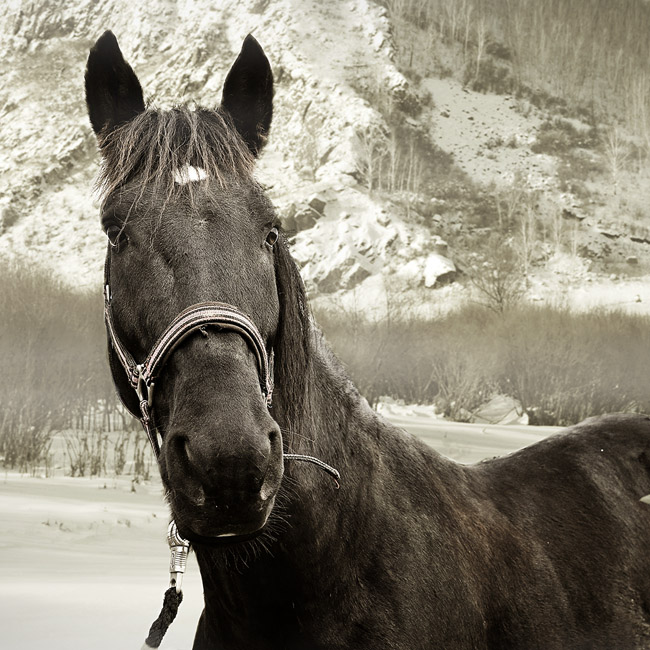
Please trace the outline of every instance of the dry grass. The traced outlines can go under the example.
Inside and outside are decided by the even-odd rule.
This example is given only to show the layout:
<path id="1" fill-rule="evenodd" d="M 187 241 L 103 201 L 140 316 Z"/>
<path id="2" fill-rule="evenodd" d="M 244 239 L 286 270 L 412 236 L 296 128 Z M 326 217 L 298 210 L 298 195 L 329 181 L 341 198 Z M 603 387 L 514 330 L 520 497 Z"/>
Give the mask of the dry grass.
<path id="1" fill-rule="evenodd" d="M 469 306 L 434 321 L 399 319 L 380 322 L 356 321 L 353 329 L 349 328 L 349 318 L 330 312 L 317 314 L 326 336 L 347 367 L 353 379 L 372 404 L 381 395 L 389 395 L 413 403 L 435 403 L 451 418 L 464 419 L 494 392 L 508 394 L 520 400 L 532 423 L 562 425 L 572 424 L 588 416 L 617 411 L 650 412 L 650 318 L 609 311 L 581 314 L 551 308 L 520 305 L 500 313 L 476 306 Z"/>
<path id="2" fill-rule="evenodd" d="M 371 323 L 359 312 L 321 311 L 316 315 L 327 337 L 362 392 L 373 405 L 382 394 L 416 403 L 435 403 L 451 418 L 464 420 L 496 391 L 518 398 L 534 423 L 568 425 L 589 416 L 613 411 L 650 411 L 650 318 L 608 311 L 577 315 L 565 310 L 518 305 L 493 310 L 471 305 L 433 321 L 404 317 L 405 310 L 395 308 L 388 319 Z M 85 475 L 123 473 L 128 465 L 138 478 L 147 478 L 152 462 L 143 436 L 116 433 L 130 428 L 118 406 L 105 360 L 105 338 L 101 316 L 101 296 L 77 293 L 22 262 L 4 262 L 0 273 L 0 354 L 3 361 L 0 382 L 0 456 L 6 466 L 28 471 L 48 466 L 53 432 L 75 430 L 67 438 L 70 473 Z"/>
<path id="3" fill-rule="evenodd" d="M 0 378 L 0 454 L 6 466 L 29 471 L 46 460 L 53 431 L 82 427 L 107 430 L 111 427 L 109 417 L 88 419 L 100 401 L 106 414 L 117 406 L 105 359 L 101 296 L 73 292 L 45 270 L 37 270 L 28 261 L 14 260 L 0 262 L 0 357 L 3 363 Z"/>

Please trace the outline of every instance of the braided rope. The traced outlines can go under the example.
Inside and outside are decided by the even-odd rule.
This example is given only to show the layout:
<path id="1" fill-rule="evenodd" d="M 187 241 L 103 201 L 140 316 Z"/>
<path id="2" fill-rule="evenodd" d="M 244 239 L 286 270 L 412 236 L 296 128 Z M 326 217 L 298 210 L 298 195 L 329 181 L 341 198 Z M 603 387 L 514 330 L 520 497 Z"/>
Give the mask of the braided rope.
<path id="1" fill-rule="evenodd" d="M 183 599 L 183 592 L 177 592 L 175 587 L 173 586 L 167 589 L 164 596 L 162 609 L 158 617 L 151 626 L 149 633 L 141 650 L 159 647 L 167 630 L 176 617 L 179 606 Z"/>

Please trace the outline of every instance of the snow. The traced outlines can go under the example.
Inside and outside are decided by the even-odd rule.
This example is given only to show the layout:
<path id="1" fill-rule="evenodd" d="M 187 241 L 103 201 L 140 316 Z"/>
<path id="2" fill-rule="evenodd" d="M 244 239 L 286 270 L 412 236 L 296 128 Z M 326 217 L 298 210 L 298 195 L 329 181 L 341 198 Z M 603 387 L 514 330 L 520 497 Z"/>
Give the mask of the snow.
<path id="1" fill-rule="evenodd" d="M 487 184 L 493 182 L 500 185 L 510 185 L 517 175 L 523 174 L 530 187 L 544 187 L 555 172 L 554 160 L 548 156 L 533 153 L 528 146 L 534 141 L 534 131 L 543 120 L 530 105 L 525 106 L 529 115 L 523 115 L 517 99 L 508 95 L 486 94 L 470 90 L 453 78 L 428 78 L 422 81 L 423 87 L 431 93 L 437 112 L 432 122 L 432 139 L 445 151 L 453 152 L 456 163 L 476 181 Z"/>
<path id="2" fill-rule="evenodd" d="M 159 483 L 148 487 L 139 486 L 133 494 L 128 480 L 55 478 L 37 479 L 8 474 L 0 483 L 0 508 L 3 587 L 0 593 L 0 609 L 3 613 L 2 647 L 14 650 L 88 648 L 95 650 L 120 650 L 140 647 L 162 604 L 162 596 L 168 585 L 169 556 L 165 539 L 168 518 Z M 196 562 L 190 561 L 184 584 L 184 599 L 177 618 L 161 648 L 190 648 L 195 627 L 202 608 L 202 590 Z"/>
<path id="3" fill-rule="evenodd" d="M 177 7 L 162 0 L 155 0 L 143 6 L 120 0 L 106 7 L 80 0 L 59 7 L 21 7 L 22 20 L 10 9 L 0 9 L 0 50 L 9 56 L 7 70 L 0 73 L 0 107 L 7 95 L 11 118 L 0 136 L 0 254 L 27 253 L 47 263 L 76 287 L 100 286 L 105 243 L 98 221 L 98 205 L 92 189 L 100 158 L 86 114 L 83 93 L 83 68 L 90 45 L 109 25 L 116 35 L 126 59 L 132 64 L 152 105 L 165 108 L 183 100 L 209 106 L 220 103 L 222 82 L 249 31 L 259 40 L 271 63 L 276 78 L 273 122 L 269 142 L 260 158 L 257 174 L 281 212 L 315 194 L 327 194 L 326 218 L 297 235 L 293 251 L 303 266 L 303 279 L 312 291 L 329 292 L 354 288 L 370 275 L 390 276 L 412 259 L 420 260 L 421 274 L 408 280 L 416 287 L 424 283 L 424 259 L 438 243 L 428 228 L 410 222 L 401 206 L 371 193 L 358 180 L 359 130 L 371 125 L 383 131 L 387 128 L 379 111 L 369 103 L 362 89 L 388 97 L 408 93 L 409 83 L 394 63 L 395 53 L 387 10 L 368 0 L 338 0 L 329 4 L 311 0 L 279 0 L 244 4 L 231 0 L 215 3 L 202 0 Z M 202 177 L 199 172 L 181 179 L 186 182 Z M 78 78 L 62 73 L 79 69 Z"/>
<path id="4" fill-rule="evenodd" d="M 165 539 L 168 516 L 159 481 L 137 486 L 133 493 L 128 479 L 36 478 L 7 473 L 0 480 L 0 548 L 2 580 L 0 607 L 2 614 L 2 647 L 14 650 L 68 650 L 72 648 L 91 648 L 95 650 L 120 650 L 139 648 L 160 610 L 163 594 L 168 585 L 169 554 Z M 438 419 L 433 407 L 406 405 L 384 400 L 380 410 L 396 424 L 421 437 L 439 451 L 462 462 L 475 462 L 483 458 L 510 452 L 553 433 L 557 429 L 516 426 L 491 426 L 453 423 Z M 161 647 L 165 650 L 190 650 L 202 605 L 202 585 L 194 556 L 190 554 L 183 585 L 184 599 L 177 618 L 170 628 Z"/>
<path id="5" fill-rule="evenodd" d="M 306 0 L 243 3 L 233 0 L 216 3 L 202 0 L 177 6 L 164 0 L 153 0 L 143 5 L 120 0 L 102 7 L 88 0 L 74 0 L 59 6 L 0 6 L 0 49 L 8 63 L 0 73 L 0 114 L 10 115 L 0 136 L 0 253 L 33 252 L 76 286 L 100 285 L 104 244 L 92 188 L 100 157 L 86 114 L 83 92 L 83 71 L 89 47 L 108 26 L 116 35 L 124 54 L 140 78 L 146 96 L 156 107 L 167 108 L 178 102 L 195 102 L 207 106 L 219 105 L 223 80 L 247 33 L 253 33 L 267 53 L 276 77 L 274 117 L 270 140 L 259 162 L 259 177 L 270 189 L 270 196 L 282 210 L 292 202 L 315 193 L 318 184 L 329 189 L 347 186 L 351 213 L 355 194 L 364 195 L 363 188 L 350 189 L 357 165 L 355 137 L 356 129 L 382 119 L 354 87 L 360 77 L 389 92 L 403 91 L 407 83 L 392 61 L 394 53 L 385 9 L 367 0 L 340 0 L 330 3 Z M 314 232 L 314 245 L 322 257 L 329 257 L 330 250 Z M 359 261 L 351 273 L 355 278 L 368 272 Z M 365 224 L 365 213 L 355 210 L 355 218 Z M 348 272 L 342 282 L 355 282 Z"/>
<path id="6" fill-rule="evenodd" d="M 275 75 L 274 117 L 269 142 L 260 159 L 257 173 L 283 218 L 292 204 L 300 204 L 315 194 L 328 196 L 324 217 L 295 235 L 294 251 L 311 294 L 339 294 L 371 286 L 367 300 L 356 292 L 360 307 L 373 309 L 377 286 L 396 286 L 412 293 L 414 302 L 429 304 L 420 310 L 434 310 L 433 303 L 458 302 L 455 292 L 440 289 L 431 252 L 453 261 L 458 251 L 445 252 L 426 219 L 409 214 L 403 200 L 368 191 L 358 172 L 363 153 L 358 135 L 369 127 L 386 133 L 388 127 L 372 97 L 389 100 L 415 91 L 432 94 L 433 108 L 425 106 L 416 121 L 475 183 L 506 189 L 514 182 L 555 195 L 559 206 L 574 210 L 574 196 L 557 197 L 557 158 L 532 152 L 530 146 L 545 115 L 521 98 L 471 91 L 454 78 L 425 78 L 420 85 L 408 81 L 395 65 L 396 53 L 387 10 L 369 0 L 338 0 L 329 3 L 307 0 L 197 2 L 176 4 L 161 0 L 138 4 L 121 0 L 102 5 L 88 0 L 71 0 L 65 3 L 5 3 L 0 6 L 0 50 L 7 63 L 0 72 L 0 113 L 4 118 L 0 141 L 0 255 L 26 254 L 79 287 L 100 287 L 105 243 L 98 221 L 98 202 L 92 188 L 100 160 L 83 99 L 83 70 L 89 47 L 108 26 L 116 33 L 125 56 L 140 77 L 148 101 L 164 109 L 182 101 L 214 107 L 220 103 L 222 83 L 247 33 L 252 32 L 266 51 Z M 634 205 L 645 205 L 646 188 L 635 193 L 625 185 L 627 208 L 613 211 L 634 214 Z M 612 202 L 593 210 L 606 218 Z M 439 224 L 450 216 L 448 212 L 432 219 Z"/>

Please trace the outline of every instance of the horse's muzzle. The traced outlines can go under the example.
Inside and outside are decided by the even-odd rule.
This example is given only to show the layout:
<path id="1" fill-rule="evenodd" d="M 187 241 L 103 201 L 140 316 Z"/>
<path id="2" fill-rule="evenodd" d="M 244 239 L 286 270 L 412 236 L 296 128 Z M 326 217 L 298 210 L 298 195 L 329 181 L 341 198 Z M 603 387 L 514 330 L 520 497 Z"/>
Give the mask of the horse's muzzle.
<path id="1" fill-rule="evenodd" d="M 174 517 L 184 535 L 191 539 L 192 534 L 207 537 L 246 536 L 260 530 L 265 524 L 272 509 L 283 474 L 282 445 L 279 427 L 267 414 L 262 427 L 233 427 L 227 433 L 223 430 L 216 432 L 205 431 L 190 433 L 170 431 L 161 451 L 163 462 L 161 467 Z"/>

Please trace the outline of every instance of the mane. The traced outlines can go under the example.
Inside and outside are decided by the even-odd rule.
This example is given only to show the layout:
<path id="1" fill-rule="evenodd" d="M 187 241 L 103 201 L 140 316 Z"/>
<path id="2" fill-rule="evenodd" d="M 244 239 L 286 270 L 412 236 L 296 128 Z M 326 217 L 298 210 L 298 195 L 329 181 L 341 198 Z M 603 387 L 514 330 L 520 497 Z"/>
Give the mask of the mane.
<path id="1" fill-rule="evenodd" d="M 137 179 L 139 183 L 139 199 L 147 188 L 169 200 L 183 188 L 182 184 L 174 182 L 174 173 L 189 166 L 202 168 L 209 178 L 224 186 L 227 178 L 232 181 L 233 176 L 251 178 L 254 164 L 254 157 L 234 127 L 229 114 L 221 109 L 211 110 L 199 107 L 193 110 L 185 106 L 177 106 L 167 111 L 148 109 L 99 139 L 104 159 L 97 182 L 97 188 L 103 201 L 126 183 Z"/>
<path id="2" fill-rule="evenodd" d="M 275 258 L 276 279 L 280 306 L 280 319 L 275 344 L 275 381 L 281 406 L 280 411 L 275 413 L 274 417 L 279 416 L 279 423 L 290 446 L 296 433 L 302 430 L 305 421 L 309 380 L 312 369 L 312 355 L 311 344 L 312 326 L 303 283 L 297 268 L 290 255 L 284 233 L 276 245 Z"/>

